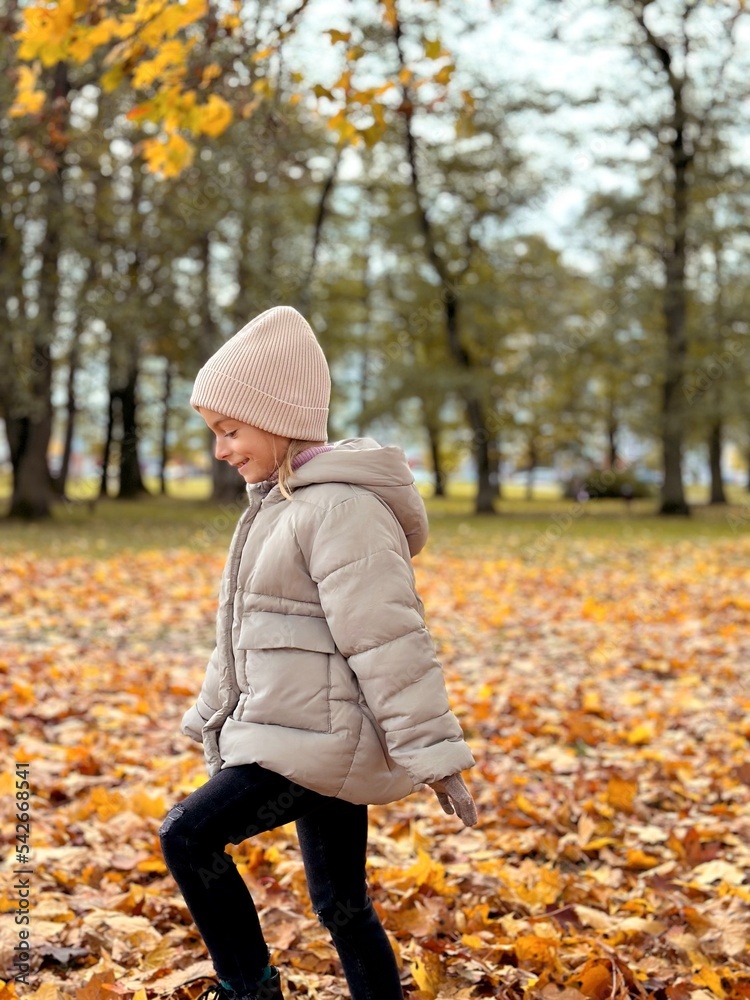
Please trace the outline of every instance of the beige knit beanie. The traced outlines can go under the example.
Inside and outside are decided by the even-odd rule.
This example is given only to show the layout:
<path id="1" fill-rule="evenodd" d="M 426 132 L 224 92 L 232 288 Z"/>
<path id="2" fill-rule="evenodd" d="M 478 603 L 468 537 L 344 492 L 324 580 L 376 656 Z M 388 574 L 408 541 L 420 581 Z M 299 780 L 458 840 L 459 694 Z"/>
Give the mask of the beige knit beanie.
<path id="1" fill-rule="evenodd" d="M 247 324 L 215 353 L 198 372 L 190 400 L 192 407 L 204 407 L 272 433 L 299 440 L 326 441 L 331 384 L 327 361 L 310 325 L 293 307 L 277 306 L 262 313 Z"/>

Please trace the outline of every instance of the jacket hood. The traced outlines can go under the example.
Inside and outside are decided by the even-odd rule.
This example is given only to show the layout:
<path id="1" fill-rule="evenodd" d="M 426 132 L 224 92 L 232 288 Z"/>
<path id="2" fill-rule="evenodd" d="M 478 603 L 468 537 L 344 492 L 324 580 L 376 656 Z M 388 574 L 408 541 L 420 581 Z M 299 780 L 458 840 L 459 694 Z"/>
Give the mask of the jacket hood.
<path id="1" fill-rule="evenodd" d="M 381 446 L 373 438 L 349 438 L 333 443 L 333 450 L 316 455 L 293 473 L 288 484 L 291 490 L 312 484 L 338 482 L 360 486 L 376 494 L 391 510 L 399 522 L 407 538 L 410 553 L 413 557 L 424 547 L 428 534 L 428 521 L 423 501 L 417 489 L 404 452 L 396 445 Z"/>

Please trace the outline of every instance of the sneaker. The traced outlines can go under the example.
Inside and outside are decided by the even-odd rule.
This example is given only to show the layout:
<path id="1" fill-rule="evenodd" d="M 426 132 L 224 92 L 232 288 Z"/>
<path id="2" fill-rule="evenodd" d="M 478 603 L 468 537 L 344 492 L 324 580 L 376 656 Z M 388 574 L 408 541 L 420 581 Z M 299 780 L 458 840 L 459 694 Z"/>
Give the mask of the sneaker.
<path id="1" fill-rule="evenodd" d="M 255 992 L 240 995 L 231 990 L 224 987 L 218 980 L 201 993 L 196 1000 L 284 1000 L 281 990 L 281 983 L 278 968 L 272 967 L 272 977 L 259 985 Z"/>

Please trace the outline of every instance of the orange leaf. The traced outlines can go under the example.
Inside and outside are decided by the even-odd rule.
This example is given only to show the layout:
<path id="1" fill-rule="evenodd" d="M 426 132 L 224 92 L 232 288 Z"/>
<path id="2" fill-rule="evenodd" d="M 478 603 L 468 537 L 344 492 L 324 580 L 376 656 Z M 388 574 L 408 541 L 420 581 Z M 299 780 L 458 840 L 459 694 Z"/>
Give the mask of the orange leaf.
<path id="1" fill-rule="evenodd" d="M 611 776 L 607 783 L 606 794 L 607 803 L 620 812 L 633 812 L 633 806 L 638 790 L 638 784 L 637 780 L 630 780 L 621 778 L 617 776 Z"/>

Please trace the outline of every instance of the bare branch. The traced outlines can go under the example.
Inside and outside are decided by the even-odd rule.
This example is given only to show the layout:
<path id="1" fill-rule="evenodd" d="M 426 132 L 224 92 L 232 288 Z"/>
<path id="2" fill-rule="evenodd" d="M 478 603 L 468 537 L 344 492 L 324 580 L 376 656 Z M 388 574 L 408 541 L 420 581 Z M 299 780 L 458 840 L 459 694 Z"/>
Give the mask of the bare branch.
<path id="1" fill-rule="evenodd" d="M 646 22 L 645 15 L 646 9 L 654 0 L 641 0 L 640 4 L 634 4 L 631 9 L 636 20 L 643 32 L 649 45 L 661 64 L 668 78 L 675 100 L 679 100 L 684 82 L 682 78 L 678 77 L 674 72 L 672 55 L 664 42 L 656 36 Z"/>
<path id="2" fill-rule="evenodd" d="M 736 51 L 736 29 L 741 16 L 747 12 L 742 5 L 738 5 L 737 9 L 727 23 L 727 49 L 724 58 L 719 66 L 715 82 L 711 90 L 713 98 L 706 109 L 704 117 L 707 121 L 711 116 L 720 102 L 720 93 L 726 71 L 730 62 Z"/>

